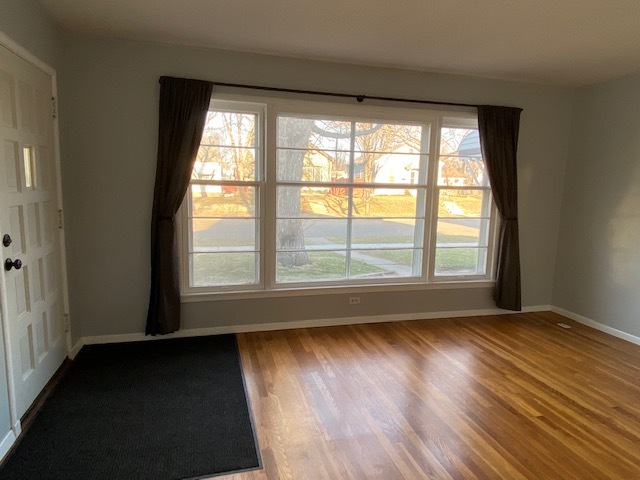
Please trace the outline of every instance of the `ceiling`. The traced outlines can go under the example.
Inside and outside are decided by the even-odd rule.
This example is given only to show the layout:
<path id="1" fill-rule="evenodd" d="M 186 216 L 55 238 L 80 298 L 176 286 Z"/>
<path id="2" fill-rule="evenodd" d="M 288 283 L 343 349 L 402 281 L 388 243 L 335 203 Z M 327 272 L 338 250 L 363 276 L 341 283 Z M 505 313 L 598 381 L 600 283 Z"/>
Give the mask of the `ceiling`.
<path id="1" fill-rule="evenodd" d="M 264 0 L 40 0 L 58 22 L 71 30 L 104 36 L 343 62 L 355 64 L 470 75 L 561 85 L 583 85 L 607 80 L 640 70 L 640 2 L 634 0 Z"/>

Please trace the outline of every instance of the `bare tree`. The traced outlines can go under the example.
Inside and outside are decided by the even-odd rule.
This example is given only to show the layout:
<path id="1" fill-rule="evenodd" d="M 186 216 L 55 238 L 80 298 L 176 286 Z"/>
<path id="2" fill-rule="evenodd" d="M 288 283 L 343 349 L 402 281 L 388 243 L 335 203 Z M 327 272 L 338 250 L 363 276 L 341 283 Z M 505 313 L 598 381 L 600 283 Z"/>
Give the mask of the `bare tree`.
<path id="1" fill-rule="evenodd" d="M 484 163 L 481 156 L 465 155 L 463 151 L 460 151 L 460 146 L 464 139 L 474 131 L 464 128 L 443 128 L 441 138 L 441 154 L 447 159 L 442 166 L 441 174 L 444 178 L 464 178 L 469 185 L 476 186 L 482 185 L 485 172 Z M 478 154 L 480 153 L 478 148 Z"/>
<path id="2" fill-rule="evenodd" d="M 328 160 L 332 171 L 348 174 L 349 160 L 354 162 L 362 173 L 362 181 L 374 184 L 383 165 L 381 159 L 388 156 L 403 145 L 407 145 L 407 138 L 415 137 L 414 126 L 370 123 L 357 123 L 328 120 L 317 120 L 294 117 L 280 117 L 278 122 L 279 134 L 279 145 L 294 146 L 298 149 L 282 148 L 278 150 L 278 178 L 293 181 L 303 180 L 305 162 L 312 167 L 313 156 L 308 154 L 310 150 Z M 300 266 L 310 262 L 305 246 L 303 221 L 299 218 L 301 213 L 301 187 L 286 187 L 279 190 L 277 200 L 280 219 L 277 228 L 277 245 L 279 250 L 278 261 L 282 266 Z M 362 195 L 362 203 L 367 214 L 370 210 L 371 188 L 364 188 Z M 340 214 L 346 214 L 345 206 L 338 198 L 335 204 L 327 205 Z M 350 152 L 354 147 L 358 154 L 357 158 Z M 337 147 L 342 141 L 342 148 Z M 418 152 L 420 148 L 418 136 Z"/>
<path id="3" fill-rule="evenodd" d="M 208 115 L 201 146 L 198 155 L 197 164 L 193 174 L 197 179 L 238 180 L 250 180 L 254 178 L 255 164 L 254 148 L 255 144 L 255 115 L 229 112 L 215 112 Z M 236 187 L 227 187 L 248 211 L 252 211 L 254 207 L 254 198 L 245 189 Z M 201 188 L 203 197 L 207 196 L 204 184 Z M 222 187 L 224 192 L 226 187 Z"/>
<path id="4" fill-rule="evenodd" d="M 301 214 L 301 186 L 280 188 L 277 197 L 277 205 L 278 213 L 282 218 L 278 221 L 276 238 L 279 251 L 277 259 L 280 264 L 287 267 L 300 266 L 310 263 L 310 259 L 305 249 L 303 220 L 299 218 Z M 278 124 L 279 141 L 281 145 L 292 145 L 307 148 L 314 121 L 310 119 L 304 119 L 288 117 L 280 117 Z M 280 149 L 278 154 L 277 165 L 277 174 L 279 179 L 295 180 L 300 181 L 303 177 L 305 150 Z"/>
<path id="5" fill-rule="evenodd" d="M 379 172 L 384 165 L 381 159 L 402 146 L 402 143 L 397 133 L 399 125 L 385 124 L 361 124 L 362 130 L 356 132 L 355 142 L 358 149 L 362 152 L 360 157 L 354 161 L 360 164 L 362 169 L 362 178 L 365 183 L 372 183 L 376 182 Z M 370 212 L 372 188 L 366 188 L 362 190 L 362 201 L 364 212 L 367 216 Z"/>
<path id="6" fill-rule="evenodd" d="M 253 149 L 256 145 L 255 129 L 256 123 L 254 114 L 241 115 L 237 114 L 227 114 L 223 116 L 223 125 L 226 134 L 226 138 L 230 139 L 230 143 L 238 148 L 225 149 L 228 153 L 224 166 L 228 171 L 223 173 L 223 179 L 225 174 L 235 180 L 251 180 L 255 178 L 255 155 Z M 254 196 L 249 194 L 247 190 L 239 187 L 235 187 L 233 192 L 249 212 L 255 208 L 255 200 Z"/>

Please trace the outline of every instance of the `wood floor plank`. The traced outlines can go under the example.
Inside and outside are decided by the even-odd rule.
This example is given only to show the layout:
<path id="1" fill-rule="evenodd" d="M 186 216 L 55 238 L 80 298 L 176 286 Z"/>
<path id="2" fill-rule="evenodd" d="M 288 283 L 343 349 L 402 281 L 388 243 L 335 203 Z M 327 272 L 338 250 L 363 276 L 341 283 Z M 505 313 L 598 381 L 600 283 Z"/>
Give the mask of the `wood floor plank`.
<path id="1" fill-rule="evenodd" d="M 548 311 L 510 315 L 417 321 L 239 334 L 238 341 L 263 465 L 262 469 L 215 478 L 227 480 L 324 479 L 420 479 L 453 480 L 629 479 L 640 478 L 640 347 L 590 328 Z M 572 326 L 571 330 L 557 327 L 558 321 Z"/>

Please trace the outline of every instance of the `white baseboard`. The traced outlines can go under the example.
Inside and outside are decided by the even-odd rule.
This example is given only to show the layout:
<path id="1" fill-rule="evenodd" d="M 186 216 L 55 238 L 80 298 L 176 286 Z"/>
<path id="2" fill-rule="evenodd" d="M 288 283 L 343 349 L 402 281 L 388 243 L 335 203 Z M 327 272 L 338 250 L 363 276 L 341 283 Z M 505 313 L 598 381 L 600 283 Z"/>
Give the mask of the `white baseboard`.
<path id="1" fill-rule="evenodd" d="M 92 336 L 82 337 L 74 349 L 81 343 L 85 345 L 142 341 L 215 335 L 233 333 L 239 333 L 320 327 L 360 324 L 390 322 L 413 320 L 464 317 L 512 314 L 516 312 L 497 309 L 490 309 L 418 313 L 408 314 L 399 314 L 318 319 L 258 324 L 236 325 L 181 330 L 171 334 L 156 336 L 148 336 L 143 333 L 138 333 Z M 522 312 L 548 311 L 552 308 L 547 305 L 523 308 Z"/>
<path id="2" fill-rule="evenodd" d="M 11 429 L 5 436 L 0 443 L 0 461 L 3 459 L 15 442 L 16 438 L 15 432 Z"/>
<path id="3" fill-rule="evenodd" d="M 539 305 L 541 306 L 523 307 L 522 308 L 522 312 L 520 313 L 531 313 L 536 312 L 551 311 L 553 307 L 550 305 Z M 507 312 L 510 313 L 515 313 L 513 312 Z"/>
<path id="4" fill-rule="evenodd" d="M 84 345 L 84 338 L 81 337 L 76 343 L 70 350 L 68 354 L 68 357 L 72 360 L 75 358 L 80 351 Z"/>
<path id="5" fill-rule="evenodd" d="M 640 337 L 630 334 L 603 324 L 591 319 L 556 306 L 552 306 L 551 310 L 556 313 L 564 316 L 577 322 L 606 333 L 638 345 L 640 345 Z"/>

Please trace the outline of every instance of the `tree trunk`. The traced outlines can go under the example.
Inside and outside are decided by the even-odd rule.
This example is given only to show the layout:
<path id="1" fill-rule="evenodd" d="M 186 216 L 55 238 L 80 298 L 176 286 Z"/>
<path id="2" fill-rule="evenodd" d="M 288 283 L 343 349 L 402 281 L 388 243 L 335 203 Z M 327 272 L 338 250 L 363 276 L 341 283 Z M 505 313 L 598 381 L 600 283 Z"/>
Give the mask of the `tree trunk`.
<path id="1" fill-rule="evenodd" d="M 301 187 L 287 187 L 278 190 L 277 200 L 278 216 L 293 217 L 279 220 L 277 230 L 277 249 L 296 250 L 277 253 L 277 261 L 282 265 L 288 267 L 305 265 L 311 262 L 305 249 L 303 221 L 299 217 L 301 213 Z M 308 146 L 309 138 L 313 125 L 313 120 L 286 118 L 279 119 L 279 137 L 288 145 L 304 148 Z M 305 150 L 280 150 L 279 153 L 277 166 L 279 178 L 295 181 L 302 180 Z"/>

